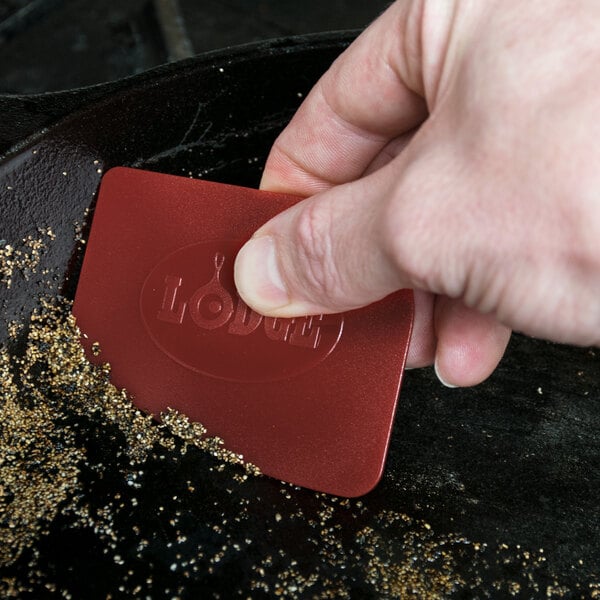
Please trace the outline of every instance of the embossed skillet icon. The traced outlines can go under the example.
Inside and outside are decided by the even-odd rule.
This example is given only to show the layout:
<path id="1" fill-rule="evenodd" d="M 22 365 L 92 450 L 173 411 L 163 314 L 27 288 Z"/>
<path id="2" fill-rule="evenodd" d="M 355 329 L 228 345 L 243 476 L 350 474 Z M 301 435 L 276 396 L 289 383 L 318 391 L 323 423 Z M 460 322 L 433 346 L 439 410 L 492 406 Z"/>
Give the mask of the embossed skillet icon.
<path id="1" fill-rule="evenodd" d="M 259 466 L 265 474 L 313 489 L 344 496 L 358 496 L 374 488 L 382 473 L 414 314 L 411 291 L 399 292 L 370 307 L 340 315 L 325 315 L 283 320 L 266 318 L 251 311 L 237 296 L 233 280 L 233 263 L 240 246 L 262 223 L 299 200 L 295 197 L 117 167 L 103 177 L 73 310 L 86 337 L 83 341 L 92 362 L 110 361 L 113 383 L 128 390 L 137 406 L 159 418 L 162 411 L 171 407 L 204 424 L 210 434 L 222 437 L 227 447 Z M 91 352 L 91 343 L 98 341 L 103 351 L 98 358 Z"/>
<path id="2" fill-rule="evenodd" d="M 222 326 L 230 319 L 233 313 L 233 301 L 231 295 L 225 289 L 221 283 L 220 278 L 220 273 L 226 257 L 220 252 L 216 252 L 214 256 L 215 271 L 212 279 L 207 285 L 198 289 L 189 301 L 190 313 L 192 320 L 200 327 L 211 330 Z"/>

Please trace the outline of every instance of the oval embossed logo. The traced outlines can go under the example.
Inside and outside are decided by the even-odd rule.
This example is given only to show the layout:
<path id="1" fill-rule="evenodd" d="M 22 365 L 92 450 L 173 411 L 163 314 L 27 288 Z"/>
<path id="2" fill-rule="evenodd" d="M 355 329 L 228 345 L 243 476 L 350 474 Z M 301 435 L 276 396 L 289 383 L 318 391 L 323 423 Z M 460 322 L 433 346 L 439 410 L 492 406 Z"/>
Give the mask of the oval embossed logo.
<path id="1" fill-rule="evenodd" d="M 233 277 L 233 263 L 242 242 L 218 240 L 186 246 L 167 256 L 155 266 L 144 282 L 140 297 L 141 316 L 149 335 L 159 349 L 180 364 L 196 372 L 226 380 L 243 382 L 279 380 L 300 374 L 321 362 L 333 351 L 342 334 L 343 319 L 342 315 L 322 315 L 289 319 L 263 317 L 246 306 L 236 293 Z"/>

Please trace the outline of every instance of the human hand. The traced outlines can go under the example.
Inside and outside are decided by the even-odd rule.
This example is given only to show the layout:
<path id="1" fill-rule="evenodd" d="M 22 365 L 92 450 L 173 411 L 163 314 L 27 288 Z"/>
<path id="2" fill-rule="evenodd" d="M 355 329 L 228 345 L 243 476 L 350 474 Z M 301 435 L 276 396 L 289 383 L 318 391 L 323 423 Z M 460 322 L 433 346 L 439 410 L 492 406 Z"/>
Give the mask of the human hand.
<path id="1" fill-rule="evenodd" d="M 415 288 L 416 316 L 407 366 L 434 364 L 441 381 L 462 387 L 480 382 L 493 371 L 504 352 L 512 329 L 553 340 L 585 345 L 600 344 L 600 16 L 600 4 L 594 0 L 573 3 L 568 0 L 498 0 L 480 3 L 455 0 L 398 0 L 357 39 L 318 82 L 271 150 L 260 187 L 311 197 L 267 222 L 238 254 L 235 273 L 237 289 L 247 304 L 262 314 L 287 317 L 349 310 L 371 303 L 402 287 Z"/>

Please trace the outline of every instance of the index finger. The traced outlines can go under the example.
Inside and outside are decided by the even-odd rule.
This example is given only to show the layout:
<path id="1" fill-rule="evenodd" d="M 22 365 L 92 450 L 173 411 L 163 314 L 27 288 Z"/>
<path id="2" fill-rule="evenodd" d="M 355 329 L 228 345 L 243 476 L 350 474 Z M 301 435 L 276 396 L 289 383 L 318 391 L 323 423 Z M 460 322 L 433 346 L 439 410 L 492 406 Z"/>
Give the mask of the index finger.
<path id="1" fill-rule="evenodd" d="M 395 3 L 363 32 L 355 41 L 333 64 L 312 90 L 287 127 L 276 140 L 267 161 L 260 188 L 309 196 L 335 185 L 355 180 L 360 177 L 368 166 L 390 141 L 418 126 L 427 117 L 427 107 L 422 95 L 420 68 L 420 1 Z"/>

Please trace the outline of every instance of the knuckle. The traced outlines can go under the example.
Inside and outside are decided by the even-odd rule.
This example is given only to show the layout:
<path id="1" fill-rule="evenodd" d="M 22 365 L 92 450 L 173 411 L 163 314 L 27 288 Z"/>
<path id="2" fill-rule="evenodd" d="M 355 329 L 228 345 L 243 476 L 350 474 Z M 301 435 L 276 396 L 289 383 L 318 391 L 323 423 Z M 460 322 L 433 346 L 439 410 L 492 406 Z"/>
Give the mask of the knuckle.
<path id="1" fill-rule="evenodd" d="M 407 280 L 415 287 L 430 289 L 431 268 L 430 253 L 431 248 L 426 248 L 428 236 L 424 234 L 428 226 L 424 221 L 423 211 L 419 211 L 414 202 L 408 202 L 403 199 L 415 197 L 409 188 L 409 184 L 401 184 L 396 189 L 381 213 L 382 221 L 380 228 L 382 235 L 381 244 L 393 268 L 402 280 Z"/>
<path id="2" fill-rule="evenodd" d="M 330 299 L 337 289 L 339 278 L 334 262 L 333 249 L 331 230 L 333 221 L 330 209 L 314 201 L 309 203 L 299 214 L 296 223 L 295 250 L 294 254 L 299 262 L 295 267 L 295 273 L 299 280 L 297 284 L 306 290 L 315 300 Z"/>
<path id="3" fill-rule="evenodd" d="M 459 176 L 460 168 L 454 157 L 442 150 L 429 152 L 427 159 L 413 162 L 405 167 L 389 196 L 390 200 L 383 211 L 381 229 L 383 233 L 382 243 L 393 266 L 402 279 L 413 287 L 452 297 L 459 297 L 464 294 L 470 278 L 483 259 L 471 250 L 480 245 L 475 241 L 482 236 L 476 217 L 470 207 L 471 197 L 467 181 Z"/>

